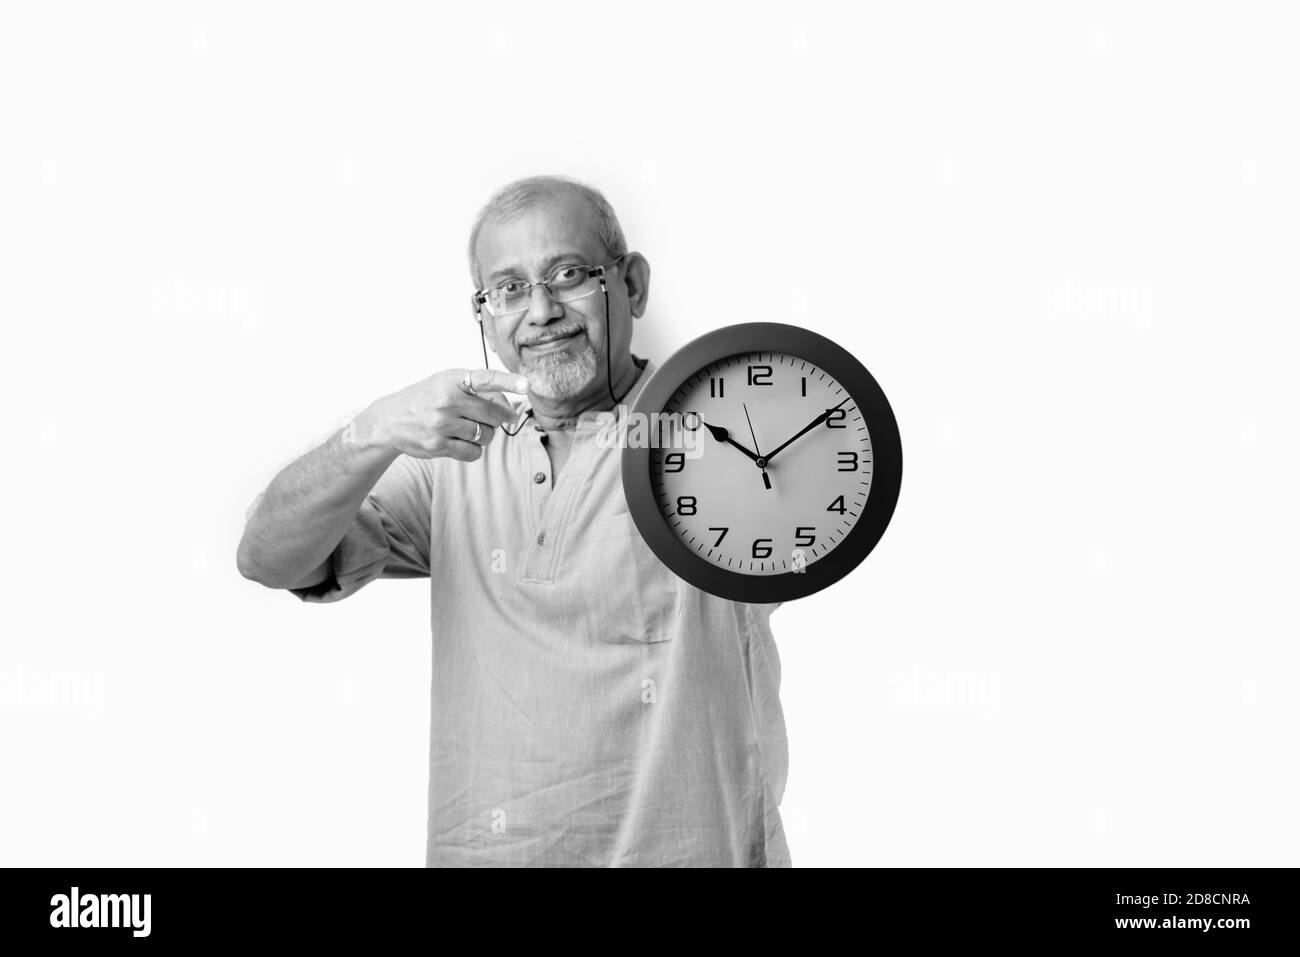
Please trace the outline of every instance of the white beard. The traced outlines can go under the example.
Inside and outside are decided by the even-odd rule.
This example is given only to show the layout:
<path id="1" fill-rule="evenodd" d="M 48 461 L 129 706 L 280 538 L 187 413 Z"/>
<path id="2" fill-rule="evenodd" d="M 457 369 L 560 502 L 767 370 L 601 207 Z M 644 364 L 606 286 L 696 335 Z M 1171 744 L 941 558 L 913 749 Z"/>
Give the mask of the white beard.
<path id="1" fill-rule="evenodd" d="M 595 378 L 598 368 L 598 362 L 594 348 L 589 343 L 583 351 L 576 354 L 566 351 L 544 354 L 523 365 L 521 372 L 529 378 L 529 391 L 546 398 L 559 399 L 580 394 Z"/>

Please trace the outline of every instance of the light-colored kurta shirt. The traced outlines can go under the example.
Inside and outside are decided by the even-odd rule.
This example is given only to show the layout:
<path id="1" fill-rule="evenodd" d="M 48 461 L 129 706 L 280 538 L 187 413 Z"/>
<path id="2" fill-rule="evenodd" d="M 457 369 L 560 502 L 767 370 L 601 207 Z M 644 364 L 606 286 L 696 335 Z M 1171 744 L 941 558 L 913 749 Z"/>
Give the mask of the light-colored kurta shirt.
<path id="1" fill-rule="evenodd" d="M 768 617 L 779 604 L 745 604 L 717 598 L 689 585 L 666 568 L 644 543 L 629 513 L 621 482 L 619 441 L 608 430 L 626 428 L 626 413 L 656 367 L 649 361 L 617 413 L 585 413 L 576 424 L 570 455 L 554 482 L 541 428 L 524 415 L 529 402 L 515 398 L 517 436 L 498 432 L 477 462 L 399 457 L 378 482 L 332 557 L 333 580 L 296 593 L 305 600 L 332 601 L 348 596 L 378 576 L 431 578 L 432 670 L 427 866 L 790 866 L 779 810 L 787 775 L 787 737 L 778 692 L 781 668 Z"/>

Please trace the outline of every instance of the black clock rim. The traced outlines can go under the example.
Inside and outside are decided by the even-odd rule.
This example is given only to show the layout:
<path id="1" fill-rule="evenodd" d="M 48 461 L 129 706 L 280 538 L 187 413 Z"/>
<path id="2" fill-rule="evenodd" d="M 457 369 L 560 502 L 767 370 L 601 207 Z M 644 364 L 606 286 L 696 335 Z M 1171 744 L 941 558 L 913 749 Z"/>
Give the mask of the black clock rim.
<path id="1" fill-rule="evenodd" d="M 879 543 L 894 513 L 901 485 L 902 463 L 901 439 L 894 413 L 882 389 L 862 363 L 835 342 L 808 329 L 783 323 L 757 322 L 732 325 L 705 334 L 683 346 L 658 368 L 639 394 L 632 409 L 633 414 L 660 413 L 681 384 L 711 362 L 734 355 L 767 352 L 788 354 L 810 361 L 831 375 L 852 395 L 868 426 L 873 452 L 873 479 L 864 510 L 846 538 L 826 555 L 797 572 L 756 576 L 724 569 L 694 553 L 673 532 L 660 513 L 651 485 L 650 448 L 624 447 L 621 460 L 622 485 L 630 513 L 645 543 L 670 570 L 692 585 L 718 597 L 746 603 L 775 603 L 806 597 L 835 583 L 859 565 Z"/>

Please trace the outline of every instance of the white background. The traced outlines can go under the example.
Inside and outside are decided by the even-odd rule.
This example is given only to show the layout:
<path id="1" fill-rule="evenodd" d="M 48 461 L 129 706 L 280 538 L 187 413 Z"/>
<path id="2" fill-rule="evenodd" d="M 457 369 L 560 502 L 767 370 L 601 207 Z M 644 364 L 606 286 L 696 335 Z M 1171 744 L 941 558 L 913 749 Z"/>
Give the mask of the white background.
<path id="1" fill-rule="evenodd" d="M 796 865 L 1297 865 L 1300 846 L 1296 761 L 1297 321 L 1297 34 L 1282 5 L 690 4 L 6 4 L 0 18 L 0 288 L 4 430 L 3 642 L 0 646 L 0 865 L 424 864 L 429 663 L 426 582 L 379 582 L 341 605 L 312 608 L 239 578 L 233 561 L 246 507 L 275 470 L 369 401 L 438 369 L 479 362 L 464 249 L 473 214 L 494 188 L 522 174 L 564 172 L 604 189 L 654 272 L 634 350 L 660 360 L 698 333 L 740 320 L 794 321 L 833 337 L 865 361 L 889 395 L 901 425 L 906 467 L 898 513 L 880 546 L 848 580 L 775 613 L 792 757 L 783 813 Z"/>

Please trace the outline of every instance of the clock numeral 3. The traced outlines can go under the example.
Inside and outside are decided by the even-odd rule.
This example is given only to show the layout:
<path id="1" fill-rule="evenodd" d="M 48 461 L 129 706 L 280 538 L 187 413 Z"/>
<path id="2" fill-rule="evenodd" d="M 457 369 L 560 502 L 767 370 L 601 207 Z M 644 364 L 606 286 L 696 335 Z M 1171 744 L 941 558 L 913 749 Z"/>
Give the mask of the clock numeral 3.
<path id="1" fill-rule="evenodd" d="M 838 471 L 844 471 L 853 472 L 858 470 L 858 454 L 855 452 L 838 452 Z"/>

